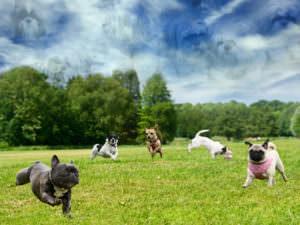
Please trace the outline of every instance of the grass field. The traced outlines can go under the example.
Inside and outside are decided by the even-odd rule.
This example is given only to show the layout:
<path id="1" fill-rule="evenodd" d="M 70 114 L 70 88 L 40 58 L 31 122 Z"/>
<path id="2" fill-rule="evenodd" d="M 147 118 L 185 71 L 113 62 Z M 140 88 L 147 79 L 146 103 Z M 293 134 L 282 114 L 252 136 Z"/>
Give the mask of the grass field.
<path id="1" fill-rule="evenodd" d="M 219 224 L 246 225 L 256 224 L 260 225 L 269 224 L 300 225 L 300 140 L 292 139 L 280 139 L 274 141 L 278 146 L 281 157 L 285 165 L 289 181 L 285 184 L 278 173 L 276 177 L 276 185 L 272 188 L 268 188 L 265 181 L 257 180 L 247 189 L 243 189 L 242 185 L 246 176 L 247 156 L 246 146 L 242 143 L 236 142 L 227 143 L 232 149 L 234 153 L 233 160 L 227 161 L 220 157 L 215 160 L 211 160 L 206 150 L 200 148 L 188 154 L 186 150 L 186 141 L 176 141 L 172 145 L 164 146 L 165 154 L 163 159 L 157 157 L 152 161 L 144 146 L 120 146 L 119 159 L 115 162 L 107 159 L 97 158 L 93 162 L 88 159 L 90 149 L 79 150 L 0 151 L 0 225 L 11 224 L 15 225 L 44 224 L 58 225 L 65 224 L 109 224 L 113 225 L 134 224 L 152 225 L 161 224 L 208 224 L 215 225 Z M 30 185 L 14 187 L 16 172 L 21 168 L 29 166 L 32 162 L 39 160 L 49 165 L 52 154 L 57 154 L 63 163 L 73 159 L 80 170 L 80 184 L 73 189 L 72 210 L 73 217 L 69 219 L 61 215 L 61 207 L 51 207 L 38 201 L 31 192 Z"/>

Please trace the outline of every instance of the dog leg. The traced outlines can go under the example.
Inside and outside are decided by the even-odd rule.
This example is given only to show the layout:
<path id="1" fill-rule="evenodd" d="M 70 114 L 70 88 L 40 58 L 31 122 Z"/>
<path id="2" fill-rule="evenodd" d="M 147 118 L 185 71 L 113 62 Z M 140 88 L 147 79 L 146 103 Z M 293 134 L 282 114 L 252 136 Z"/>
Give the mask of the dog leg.
<path id="1" fill-rule="evenodd" d="M 45 191 L 42 195 L 42 199 L 41 200 L 46 203 L 52 206 L 58 205 L 62 203 L 62 200 L 57 198 L 55 198 L 47 193 Z"/>
<path id="2" fill-rule="evenodd" d="M 271 187 L 273 186 L 274 182 L 275 182 L 274 177 L 273 175 L 269 175 L 268 180 L 268 186 Z"/>
<path id="3" fill-rule="evenodd" d="M 245 182 L 243 185 L 243 188 L 247 188 L 253 181 L 254 177 L 248 174 Z"/>
<path id="4" fill-rule="evenodd" d="M 98 152 L 93 151 L 91 154 L 90 159 L 92 160 L 96 157 L 97 153 Z"/>
<path id="5" fill-rule="evenodd" d="M 111 154 L 111 156 L 110 156 L 112 160 L 116 161 L 115 160 L 117 159 L 117 155 L 119 154 L 115 153 L 117 154 Z"/>
<path id="6" fill-rule="evenodd" d="M 282 162 L 280 158 L 279 158 L 276 164 L 276 169 L 278 170 L 282 177 L 285 182 L 287 182 L 287 180 L 288 180 L 284 170 L 284 167 Z"/>
<path id="7" fill-rule="evenodd" d="M 68 216 L 72 216 L 70 215 L 71 207 L 71 190 L 69 191 L 61 198 L 63 206 L 62 204 L 62 206 L 63 214 Z"/>
<path id="8" fill-rule="evenodd" d="M 216 154 L 213 152 L 209 153 L 211 154 L 211 158 L 214 159 L 216 158 Z"/>
<path id="9" fill-rule="evenodd" d="M 156 152 L 151 151 L 151 155 L 152 159 L 154 159 L 155 153 Z"/>
<path id="10" fill-rule="evenodd" d="M 193 148 L 192 144 L 189 144 L 188 147 L 188 152 L 191 153 L 192 152 L 192 148 Z"/>
<path id="11" fill-rule="evenodd" d="M 163 156 L 162 150 L 159 151 L 160 157 L 161 159 Z"/>

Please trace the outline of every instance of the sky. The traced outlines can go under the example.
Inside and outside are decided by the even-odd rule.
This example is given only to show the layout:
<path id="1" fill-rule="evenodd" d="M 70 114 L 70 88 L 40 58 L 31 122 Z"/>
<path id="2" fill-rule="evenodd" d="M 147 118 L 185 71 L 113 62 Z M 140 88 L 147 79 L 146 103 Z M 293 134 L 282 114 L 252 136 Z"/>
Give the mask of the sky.
<path id="1" fill-rule="evenodd" d="M 77 74 L 101 73 L 109 76 L 115 69 L 124 70 L 133 68 L 138 72 L 142 88 L 148 78 L 155 72 L 163 73 L 175 103 L 222 102 L 233 100 L 249 103 L 262 99 L 289 101 L 300 101 L 300 0 L 141 0 L 91 0 L 87 1 L 77 0 L 0 0 L 0 72 L 21 65 L 29 65 L 46 73 L 53 77 L 57 74 L 63 74 L 65 80 Z"/>

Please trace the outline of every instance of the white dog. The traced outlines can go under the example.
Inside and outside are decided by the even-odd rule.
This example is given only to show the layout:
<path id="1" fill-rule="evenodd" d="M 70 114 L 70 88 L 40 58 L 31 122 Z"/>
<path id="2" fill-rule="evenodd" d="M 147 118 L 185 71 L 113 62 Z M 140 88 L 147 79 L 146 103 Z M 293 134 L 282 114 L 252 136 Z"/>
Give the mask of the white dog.
<path id="1" fill-rule="evenodd" d="M 213 160 L 214 158 L 215 160 L 216 155 L 220 154 L 224 155 L 224 158 L 227 159 L 231 159 L 232 157 L 232 153 L 227 147 L 223 145 L 219 142 L 215 141 L 212 140 L 207 137 L 201 136 L 202 132 L 203 133 L 209 132 L 209 130 L 202 130 L 198 132 L 197 132 L 195 136 L 192 140 L 190 144 L 188 146 L 188 152 L 191 152 L 192 148 L 197 148 L 203 145 L 209 152 Z"/>
<path id="2" fill-rule="evenodd" d="M 245 188 L 249 186 L 252 182 L 254 178 L 261 179 L 268 179 L 268 186 L 272 186 L 275 182 L 274 178 L 276 170 L 278 170 L 285 182 L 287 181 L 287 177 L 284 170 L 284 166 L 276 149 L 276 145 L 266 140 L 262 145 L 258 144 L 253 144 L 248 141 L 244 143 L 249 146 L 248 151 L 248 162 L 247 177 L 245 182 L 243 186 Z"/>
<path id="3" fill-rule="evenodd" d="M 101 156 L 105 158 L 111 158 L 112 160 L 116 160 L 118 155 L 118 150 L 117 146 L 118 144 L 118 137 L 114 135 L 112 135 L 108 137 L 107 136 L 105 144 L 101 147 L 100 144 L 95 144 L 93 147 L 90 158 L 93 159 L 98 155 L 99 156 Z"/>

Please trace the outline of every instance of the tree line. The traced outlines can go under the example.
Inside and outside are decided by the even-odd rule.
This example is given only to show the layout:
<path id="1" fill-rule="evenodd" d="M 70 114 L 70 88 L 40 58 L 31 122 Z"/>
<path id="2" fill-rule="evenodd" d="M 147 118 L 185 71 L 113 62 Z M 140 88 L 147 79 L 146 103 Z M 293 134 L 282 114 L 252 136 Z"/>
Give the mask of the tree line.
<path id="1" fill-rule="evenodd" d="M 169 142 L 174 138 L 176 131 L 176 112 L 167 85 L 161 74 L 153 74 L 147 82 L 142 93 L 140 93 L 140 85 L 137 73 L 133 70 L 123 71 L 114 71 L 111 76 L 105 76 L 101 74 L 91 74 L 85 77 L 81 76 L 74 76 L 65 85 L 57 81 L 51 82 L 47 75 L 29 67 L 19 67 L 0 74 L 0 141 L 4 141 L 11 145 L 84 145 L 103 142 L 107 136 L 112 133 L 119 134 L 121 143 L 138 143 L 144 141 L 144 129 L 158 124 L 164 137 L 164 142 Z"/>
<path id="2" fill-rule="evenodd" d="M 300 135 L 300 120 L 296 109 L 299 108 L 300 104 L 296 102 L 289 102 L 287 103 L 276 100 L 272 101 L 261 100 L 252 104 L 248 105 L 239 102 L 233 101 L 226 103 L 210 103 L 193 105 L 188 103 L 177 105 L 176 108 L 178 120 L 177 136 L 192 138 L 199 129 L 210 129 L 210 135 L 215 136 L 224 136 L 228 138 L 242 139 L 248 137 L 266 137 L 289 136 Z"/>
<path id="3" fill-rule="evenodd" d="M 298 103 L 286 103 L 278 101 L 261 101 L 248 105 L 232 101 L 228 103 L 184 104 L 174 104 L 166 82 L 160 73 L 153 74 L 146 82 L 141 92 L 138 75 L 135 70 L 119 71 L 114 71 L 110 77 L 102 74 L 91 74 L 84 77 L 79 75 L 69 79 L 65 85 L 56 80 L 54 82 L 45 74 L 27 66 L 14 68 L 0 74 L 0 141 L 13 145 L 88 145 L 103 142 L 108 134 L 114 133 L 120 136 L 121 143 L 131 144 L 142 143 L 144 139 L 144 128 L 158 126 L 162 135 L 163 142 L 167 143 L 173 140 L 175 136 L 186 137 L 193 137 L 196 132 L 201 129 L 211 129 L 211 135 L 219 135 L 238 139 L 250 136 L 286 136 L 299 135 L 300 111 Z"/>

